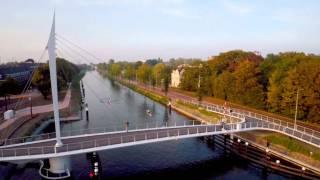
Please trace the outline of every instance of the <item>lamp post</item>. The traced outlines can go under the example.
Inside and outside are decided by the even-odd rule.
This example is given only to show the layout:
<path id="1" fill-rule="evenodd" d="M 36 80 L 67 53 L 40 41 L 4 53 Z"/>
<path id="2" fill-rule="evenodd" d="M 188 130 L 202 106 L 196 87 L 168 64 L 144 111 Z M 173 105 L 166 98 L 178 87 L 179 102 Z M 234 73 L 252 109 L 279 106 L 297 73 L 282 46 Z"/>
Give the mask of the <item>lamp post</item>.
<path id="1" fill-rule="evenodd" d="M 136 84 L 138 84 L 137 71 L 135 71 L 135 78 Z"/>
<path id="2" fill-rule="evenodd" d="M 197 98 L 199 98 L 199 102 L 200 102 L 202 98 L 201 85 L 201 78 L 200 71 L 201 73 L 202 64 L 200 64 L 199 67 L 198 84 L 198 91 L 199 95 L 198 93 L 199 97 Z"/>
<path id="3" fill-rule="evenodd" d="M 33 118 L 32 107 L 32 87 L 30 87 L 30 91 L 28 99 L 29 99 L 30 105 L 30 117 Z"/>
<path id="4" fill-rule="evenodd" d="M 304 89 L 298 89 L 300 88 L 297 89 L 296 100 L 295 112 L 294 125 L 294 130 L 298 129 L 297 128 L 297 123 L 296 125 L 297 117 L 298 105 L 299 91 Z"/>

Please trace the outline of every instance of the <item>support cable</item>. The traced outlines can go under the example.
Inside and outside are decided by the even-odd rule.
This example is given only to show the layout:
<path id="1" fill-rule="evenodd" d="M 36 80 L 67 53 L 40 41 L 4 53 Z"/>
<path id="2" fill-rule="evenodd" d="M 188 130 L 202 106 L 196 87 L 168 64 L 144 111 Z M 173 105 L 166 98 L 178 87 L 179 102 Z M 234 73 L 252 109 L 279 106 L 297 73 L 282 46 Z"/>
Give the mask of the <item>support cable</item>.
<path id="1" fill-rule="evenodd" d="M 75 59 L 73 55 L 70 54 L 73 54 L 68 52 L 70 51 L 65 51 L 64 49 L 62 50 L 61 46 L 62 48 L 61 44 L 57 43 L 58 48 L 57 51 L 58 49 L 61 55 L 62 53 L 60 52 L 63 52 L 63 54 L 68 54 L 69 57 L 72 57 L 73 60 L 77 62 L 79 62 L 79 61 Z M 68 49 L 73 52 L 77 54 L 86 60 L 87 62 L 91 63 L 93 62 L 91 62 L 78 52 L 77 52 L 69 47 Z M 95 74 L 93 74 L 93 77 L 98 81 L 104 80 L 103 79 Z M 105 83 L 101 83 L 107 88 L 109 88 Z M 120 101 L 120 99 L 117 100 L 112 100 L 115 101 Z M 124 100 L 121 97 L 121 99 L 123 102 Z M 67 52 L 69 53 L 66 53 Z"/>
<path id="2" fill-rule="evenodd" d="M 38 61 L 36 61 L 36 65 L 37 64 L 35 68 L 33 69 L 31 74 L 21 93 L 22 94 L 24 94 L 29 88 L 32 82 L 33 77 L 36 70 L 41 66 L 40 62 L 42 59 L 47 49 L 44 49 L 41 54 L 39 58 L 38 57 Z M 23 95 L 21 99 L 19 99 L 15 104 L 14 109 L 15 111 L 17 107 L 21 105 L 22 102 L 25 97 Z"/>
<path id="3" fill-rule="evenodd" d="M 80 49 L 85 52 L 89 55 L 95 59 L 99 61 L 102 61 L 100 60 L 102 59 L 98 58 L 88 51 L 86 49 L 82 48 L 75 43 L 72 42 L 59 34 L 56 34 L 58 40 L 60 38 L 61 39 L 70 44 L 71 44 L 79 49 Z"/>

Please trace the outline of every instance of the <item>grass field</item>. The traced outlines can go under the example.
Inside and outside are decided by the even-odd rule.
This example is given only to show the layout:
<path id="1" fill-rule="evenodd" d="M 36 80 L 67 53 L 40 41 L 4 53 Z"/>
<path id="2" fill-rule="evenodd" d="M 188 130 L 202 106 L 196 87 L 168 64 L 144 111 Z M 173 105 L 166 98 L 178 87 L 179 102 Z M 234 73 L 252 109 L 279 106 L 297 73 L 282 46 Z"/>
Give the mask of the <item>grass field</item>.
<path id="1" fill-rule="evenodd" d="M 139 93 L 151 99 L 164 105 L 167 105 L 169 101 L 168 97 L 164 96 L 151 92 L 147 90 L 145 90 L 137 86 L 121 80 L 119 80 L 120 83 Z"/>

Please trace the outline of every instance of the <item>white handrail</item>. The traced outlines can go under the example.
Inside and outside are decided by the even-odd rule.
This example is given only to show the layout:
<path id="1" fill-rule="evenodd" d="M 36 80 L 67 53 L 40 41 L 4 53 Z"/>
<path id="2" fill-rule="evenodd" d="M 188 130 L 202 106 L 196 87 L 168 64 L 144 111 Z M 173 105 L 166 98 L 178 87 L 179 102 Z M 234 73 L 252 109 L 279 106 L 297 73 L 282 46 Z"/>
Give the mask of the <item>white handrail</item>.
<path id="1" fill-rule="evenodd" d="M 240 123 L 226 124 L 222 129 L 217 129 L 217 127 L 222 127 L 222 125 L 200 125 L 180 126 L 175 129 L 163 129 L 165 128 L 154 129 L 158 135 L 152 137 L 152 133 L 156 133 L 153 131 L 149 131 L 141 132 L 137 131 L 138 133 L 131 135 L 126 134 L 115 137 L 109 137 L 105 138 L 92 141 L 85 141 L 65 144 L 61 147 L 57 148 L 53 145 L 51 146 L 35 147 L 23 148 L 1 149 L 1 156 L 4 157 L 19 156 L 32 155 L 47 154 L 44 149 L 48 149 L 51 151 L 48 153 L 53 152 L 57 149 L 57 153 L 91 148 L 105 146 L 100 142 L 107 142 L 107 145 L 111 145 L 111 142 L 116 142 L 120 137 L 120 142 L 115 144 L 120 144 L 137 141 L 137 137 L 141 136 L 145 137 L 141 140 L 156 139 L 169 137 L 176 136 L 183 136 L 193 134 L 207 134 L 213 132 L 219 132 L 228 133 L 228 131 L 232 132 L 241 130 L 246 129 L 248 130 L 256 128 L 265 128 L 264 125 L 267 122 L 260 121 L 262 122 L 249 122 L 241 123 L 241 129 L 237 129 L 237 125 Z M 272 123 L 273 124 L 267 123 L 267 128 L 277 130 L 285 134 L 290 135 L 298 139 L 302 139 L 302 135 L 298 136 L 294 134 L 295 130 L 287 126 L 283 126 Z M 166 136 L 164 137 L 159 137 L 159 133 L 162 133 L 165 132 Z M 181 132 L 182 129 L 187 129 L 187 134 Z M 320 138 L 315 137 L 311 136 L 310 140 L 317 138 L 320 142 Z M 79 146 L 79 144 L 81 149 L 77 148 L 73 149 L 69 147 L 75 147 Z M 288 129 L 292 130 L 292 133 L 287 132 Z M 196 130 L 191 133 L 190 129 Z M 313 143 L 319 147 L 320 144 Z M 201 128 L 205 128 L 205 131 L 202 131 Z M 128 139 L 124 143 L 123 139 Z M 28 152 L 26 154 L 20 152 Z M 279 126 L 278 130 L 276 126 Z M 208 131 L 208 129 L 213 128 Z"/>
<path id="2" fill-rule="evenodd" d="M 314 135 L 317 133 L 320 133 L 311 129 L 303 127 L 303 131 L 298 128 L 293 130 L 293 124 L 288 122 L 266 116 L 264 116 L 251 112 L 247 112 L 248 115 L 244 115 L 247 113 L 244 111 L 242 111 L 243 114 L 235 113 L 231 113 L 236 115 L 230 115 L 228 112 L 226 115 L 235 117 L 235 118 L 255 117 L 257 120 L 253 122 L 249 122 L 249 127 L 248 127 L 248 122 L 234 123 L 226 124 L 226 128 L 230 128 L 231 131 L 237 128 L 237 124 L 241 124 L 242 129 L 248 129 L 255 128 L 259 127 L 279 131 L 285 134 L 292 136 L 296 138 L 319 146 L 318 144 L 314 142 L 315 139 L 320 141 L 320 137 Z M 197 132 L 199 133 L 199 128 L 204 125 L 196 125 L 194 120 L 191 125 L 186 125 L 186 122 L 182 122 L 182 126 L 177 126 L 177 122 L 174 122 L 174 126 L 169 126 L 169 128 L 187 128 L 188 134 L 190 133 L 189 128 L 192 127 L 196 127 Z M 7 149 L 1 148 L 1 157 L 5 157 L 4 152 L 14 151 L 13 154 L 17 157 L 17 151 L 22 150 L 27 150 L 27 154 L 31 155 L 30 150 L 38 148 L 15 148 Z M 107 131 L 107 128 L 94 128 L 90 129 L 78 130 L 75 132 L 85 132 L 88 134 L 94 134 L 110 132 L 111 131 Z M 158 127 L 157 121 L 153 129 L 152 127 L 153 123 L 147 123 L 147 129 L 139 129 L 142 130 L 163 130 L 167 129 L 167 134 L 168 132 L 167 138 L 169 135 L 169 130 L 167 125 Z M 220 111 L 222 106 L 206 104 L 205 107 L 210 111 L 214 112 L 221 113 Z M 32 138 L 37 137 L 51 137 L 49 136 L 56 133 L 49 133 L 47 134 L 43 134 L 35 136 L 23 137 L 22 139 Z M 43 146 L 41 152 L 45 154 L 44 150 L 45 148 L 49 149 L 54 147 L 52 146 Z M 125 127 L 123 125 L 121 131 L 115 131 L 121 133 L 125 132 Z M 79 143 L 72 143 L 67 145 L 67 151 L 69 151 L 69 145 L 78 144 L 79 146 Z M 85 140 L 84 142 L 80 142 L 80 148 L 82 149 L 84 146 Z M 217 132 L 217 124 L 211 125 Z M 188 102 L 199 105 L 192 101 L 183 100 L 183 102 Z M 5 141 L 7 141 L 19 139 L 17 138 L 15 139 L 9 139 Z M 305 136 L 309 136 L 309 139 L 303 138 Z M 180 129 L 178 129 L 178 133 L 180 137 Z M 110 145 L 110 139 L 108 139 L 108 145 Z M 241 111 L 236 109 L 235 112 L 241 112 Z M 136 141 L 136 137 L 134 135 L 133 139 Z M 70 135 L 71 135 L 73 131 L 69 131 Z M 146 138 L 147 140 L 147 134 L 144 134 Z M 139 124 L 136 124 L 136 129 Z M 245 124 L 243 128 L 242 124 Z M 149 133 L 148 131 L 143 133 Z M 206 128 L 210 126 L 209 124 Z M 135 131 L 139 131 L 138 129 Z M 260 118 L 257 117 L 260 116 Z M 151 124 L 151 126 L 148 125 Z"/>

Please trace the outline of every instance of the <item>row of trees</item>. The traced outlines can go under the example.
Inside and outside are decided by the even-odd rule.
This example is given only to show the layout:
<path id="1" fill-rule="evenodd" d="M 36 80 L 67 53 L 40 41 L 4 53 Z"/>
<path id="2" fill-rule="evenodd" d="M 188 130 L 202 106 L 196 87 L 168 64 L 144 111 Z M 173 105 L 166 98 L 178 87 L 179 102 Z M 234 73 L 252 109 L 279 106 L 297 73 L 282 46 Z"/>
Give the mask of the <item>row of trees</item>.
<path id="1" fill-rule="evenodd" d="M 139 61 L 131 63 L 126 61 L 118 62 L 114 62 L 114 60 L 110 60 L 108 64 L 106 63 L 101 63 L 97 65 L 99 73 L 103 73 L 108 75 L 112 77 L 121 77 L 130 80 L 136 80 L 141 83 L 145 85 L 152 85 L 153 87 L 157 86 L 162 88 L 165 93 L 168 92 L 170 80 L 171 76 L 170 77 L 171 68 L 165 65 L 161 59 L 150 59 L 145 62 Z"/>
<path id="2" fill-rule="evenodd" d="M 297 97 L 297 93 L 299 90 L 298 99 L 298 119 L 302 119 L 314 122 L 320 122 L 320 57 L 312 54 L 307 55 L 303 53 L 290 52 L 275 54 L 269 54 L 264 58 L 258 54 L 251 52 L 247 52 L 236 50 L 223 53 L 211 58 L 205 62 L 194 62 L 192 67 L 186 68 L 181 81 L 180 88 L 191 91 L 198 91 L 200 97 L 203 95 L 211 96 L 233 102 L 253 107 L 288 116 L 293 118 L 295 115 L 295 108 Z M 199 63 L 202 63 L 202 68 L 198 68 Z M 200 75 L 200 88 L 198 87 L 199 77 Z"/>
<path id="3" fill-rule="evenodd" d="M 113 59 L 108 63 L 102 63 L 98 65 L 99 72 L 107 72 L 112 76 L 121 76 L 130 80 L 136 79 L 142 83 L 157 86 L 165 85 L 167 88 L 170 81 L 170 76 L 171 70 L 176 68 L 179 64 L 187 64 L 190 66 L 185 66 L 181 77 L 180 88 L 184 90 L 197 92 L 200 101 L 203 96 L 209 96 L 276 113 L 284 115 L 293 118 L 295 115 L 295 108 L 298 91 L 298 119 L 301 119 L 313 122 L 320 122 L 320 56 L 294 52 L 290 52 L 275 54 L 270 54 L 264 57 L 254 52 L 247 52 L 238 50 L 221 53 L 217 56 L 213 56 L 206 61 L 202 61 L 199 59 L 171 59 L 168 63 L 163 63 L 160 59 L 149 61 L 148 60 L 144 63 L 140 61 L 131 63 L 127 62 L 119 62 L 115 63 Z"/>

